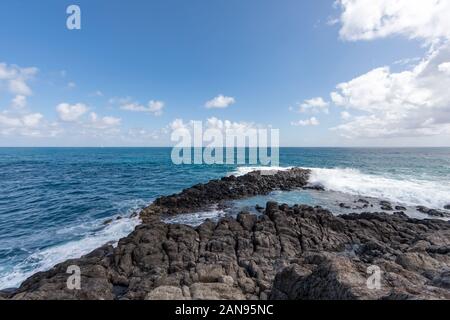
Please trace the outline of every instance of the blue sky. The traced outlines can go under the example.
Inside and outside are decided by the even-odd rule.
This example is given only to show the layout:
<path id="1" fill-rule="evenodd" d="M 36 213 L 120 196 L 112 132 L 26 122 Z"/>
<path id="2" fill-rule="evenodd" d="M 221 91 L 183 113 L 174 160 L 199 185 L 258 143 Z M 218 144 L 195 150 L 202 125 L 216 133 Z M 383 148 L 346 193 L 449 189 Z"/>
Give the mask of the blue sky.
<path id="1" fill-rule="evenodd" d="M 405 125 L 404 130 L 397 130 L 399 119 L 379 133 L 367 127 L 383 126 L 389 118 L 387 108 L 405 108 L 408 98 L 386 102 L 378 99 L 383 93 L 375 98 L 376 105 L 387 105 L 383 111 L 377 110 L 372 102 L 358 102 L 366 108 L 353 104 L 357 89 L 350 92 L 338 91 L 346 100 L 333 99 L 331 95 L 340 83 L 347 83 L 382 67 L 389 67 L 388 74 L 378 75 L 383 78 L 394 78 L 402 72 L 412 70 L 423 61 L 433 60 L 432 50 L 428 40 L 438 38 L 446 40 L 446 35 L 412 35 L 403 30 L 363 38 L 359 29 L 372 27 L 355 25 L 356 18 L 343 15 L 352 1 L 343 1 L 340 5 L 331 0 L 310 1 L 288 0 L 228 0 L 74 1 L 49 0 L 43 1 L 5 1 L 0 2 L 0 60 L 5 75 L 0 78 L 0 146 L 151 146 L 170 145 L 167 131 L 175 119 L 204 120 L 214 117 L 221 120 L 279 128 L 282 146 L 361 146 L 448 145 L 447 121 L 437 129 L 437 114 L 446 114 L 447 101 L 440 101 L 433 114 L 424 115 L 430 122 L 417 124 L 414 130 Z M 66 25 L 66 9 L 71 3 L 81 7 L 82 30 L 67 30 Z M 30 91 L 10 88 L 14 76 L 25 83 Z M 216 107 L 206 107 L 207 102 L 221 95 L 229 101 L 213 103 Z M 412 123 L 412 112 L 401 123 Z M 25 68 L 36 68 L 27 73 Z"/>

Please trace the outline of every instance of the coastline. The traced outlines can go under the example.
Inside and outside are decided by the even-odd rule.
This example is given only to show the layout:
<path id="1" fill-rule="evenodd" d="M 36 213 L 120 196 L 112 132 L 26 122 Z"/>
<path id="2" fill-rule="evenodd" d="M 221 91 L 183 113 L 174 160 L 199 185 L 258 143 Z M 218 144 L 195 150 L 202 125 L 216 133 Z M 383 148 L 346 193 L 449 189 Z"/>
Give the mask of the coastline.
<path id="1" fill-rule="evenodd" d="M 449 299 L 450 223 L 445 221 L 411 219 L 404 214 L 368 213 L 335 216 L 323 208 L 300 205 L 289 206 L 268 202 L 260 217 L 242 211 L 236 218 L 224 217 L 217 222 L 207 221 L 195 228 L 178 224 L 167 224 L 161 221 L 162 216 L 194 212 L 225 201 L 269 193 L 274 190 L 290 190 L 307 187 L 310 171 L 294 168 L 271 175 L 252 172 L 239 177 L 232 176 L 193 186 L 171 196 L 159 198 L 141 212 L 142 223 L 128 236 L 120 240 L 116 248 L 106 245 L 78 259 L 73 259 L 57 265 L 49 271 L 37 273 L 25 281 L 18 289 L 0 292 L 0 298 L 15 299 L 263 299 Z M 370 290 L 366 288 L 367 268 L 377 264 L 387 274 L 381 290 Z M 78 265 L 81 269 L 81 290 L 69 290 L 66 285 L 68 265 Z"/>

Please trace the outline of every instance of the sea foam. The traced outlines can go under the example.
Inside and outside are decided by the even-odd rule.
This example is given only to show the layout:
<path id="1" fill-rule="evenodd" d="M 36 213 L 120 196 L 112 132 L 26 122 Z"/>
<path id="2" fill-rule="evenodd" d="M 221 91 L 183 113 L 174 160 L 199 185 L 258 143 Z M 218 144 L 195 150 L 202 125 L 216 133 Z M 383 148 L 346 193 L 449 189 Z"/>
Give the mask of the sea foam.
<path id="1" fill-rule="evenodd" d="M 99 220 L 95 223 L 89 222 L 89 226 L 93 224 L 97 225 L 97 230 L 92 231 L 82 237 L 81 239 L 54 246 L 31 253 L 26 259 L 13 267 L 9 270 L 0 270 L 0 289 L 15 287 L 19 286 L 24 280 L 37 272 L 48 270 L 57 264 L 70 259 L 78 258 L 86 254 L 107 243 L 116 245 L 119 239 L 126 236 L 133 231 L 136 226 L 140 223 L 139 217 L 126 217 L 119 219 L 115 219 L 119 216 L 112 217 L 113 221 L 103 227 L 103 220 Z"/>
<path id="2" fill-rule="evenodd" d="M 430 208 L 441 209 L 446 205 L 450 204 L 450 183 L 443 181 L 434 181 L 409 178 L 396 178 L 364 173 L 357 169 L 345 168 L 304 168 L 311 170 L 311 175 L 309 181 L 311 184 L 323 186 L 326 190 L 340 192 L 360 196 L 377 198 L 387 200 L 412 206 L 422 205 Z M 236 169 L 232 174 L 239 176 L 257 170 L 288 170 L 293 167 L 251 167 L 243 166 Z"/>
<path id="3" fill-rule="evenodd" d="M 412 206 L 421 205 L 437 209 L 442 209 L 445 205 L 450 204 L 450 185 L 448 182 L 423 180 L 408 178 L 395 178 L 363 173 L 358 169 L 340 168 L 329 169 L 321 168 L 310 168 L 312 172 L 310 178 L 310 183 L 322 185 L 327 190 L 341 192 L 350 194 L 383 199 Z"/>

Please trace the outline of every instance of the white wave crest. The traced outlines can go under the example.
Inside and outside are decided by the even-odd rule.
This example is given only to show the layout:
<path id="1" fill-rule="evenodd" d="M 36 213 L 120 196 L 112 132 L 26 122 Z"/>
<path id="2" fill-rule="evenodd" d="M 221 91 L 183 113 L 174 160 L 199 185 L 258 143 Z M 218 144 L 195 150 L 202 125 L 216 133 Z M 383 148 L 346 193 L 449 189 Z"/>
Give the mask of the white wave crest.
<path id="1" fill-rule="evenodd" d="M 366 174 L 354 169 L 342 169 L 336 168 L 332 169 L 314 168 L 308 168 L 312 170 L 309 182 L 312 184 L 317 184 L 321 185 L 327 190 L 341 192 L 350 194 L 383 199 L 414 206 L 419 205 L 426 206 L 430 208 L 441 209 L 446 205 L 450 204 L 450 183 L 439 181 L 432 181 L 408 179 L 395 179 L 376 175 Z"/>
<path id="2" fill-rule="evenodd" d="M 0 270 L 0 289 L 16 287 L 22 283 L 26 279 L 37 272 L 48 270 L 57 264 L 70 259 L 78 258 L 93 251 L 97 248 L 107 243 L 111 243 L 115 246 L 119 239 L 126 236 L 133 231 L 136 226 L 141 222 L 138 216 L 137 216 L 132 218 L 128 218 L 114 219 L 117 217 L 112 217 L 113 221 L 109 224 L 101 228 L 86 235 L 80 239 L 72 241 L 59 245 L 54 246 L 32 253 L 23 261 L 15 266 L 10 270 L 4 271 Z M 95 224 L 102 225 L 103 221 L 100 220 Z M 89 225 L 93 224 L 90 221 Z"/>

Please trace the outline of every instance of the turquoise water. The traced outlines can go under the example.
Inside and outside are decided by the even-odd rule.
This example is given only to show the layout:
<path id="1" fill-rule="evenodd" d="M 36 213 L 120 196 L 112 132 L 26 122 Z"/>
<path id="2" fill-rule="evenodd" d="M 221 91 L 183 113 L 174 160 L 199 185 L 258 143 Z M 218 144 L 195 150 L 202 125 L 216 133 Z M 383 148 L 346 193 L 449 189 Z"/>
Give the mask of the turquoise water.
<path id="1" fill-rule="evenodd" d="M 171 149 L 167 148 L 0 148 L 0 288 L 16 286 L 28 276 L 39 270 L 44 270 L 63 260 L 80 256 L 107 242 L 113 242 L 130 233 L 139 221 L 130 215 L 159 196 L 177 192 L 196 183 L 203 182 L 232 173 L 242 174 L 252 169 L 245 166 L 173 165 L 170 158 Z M 297 166 L 314 168 L 310 182 L 323 185 L 327 190 L 353 196 L 364 196 L 385 199 L 408 205 L 424 205 L 435 208 L 441 208 L 450 202 L 450 148 L 412 149 L 352 149 L 318 148 L 281 148 L 280 153 L 280 167 Z M 321 204 L 320 198 L 301 195 L 297 202 Z M 104 225 L 106 219 L 113 219 L 112 223 Z"/>

